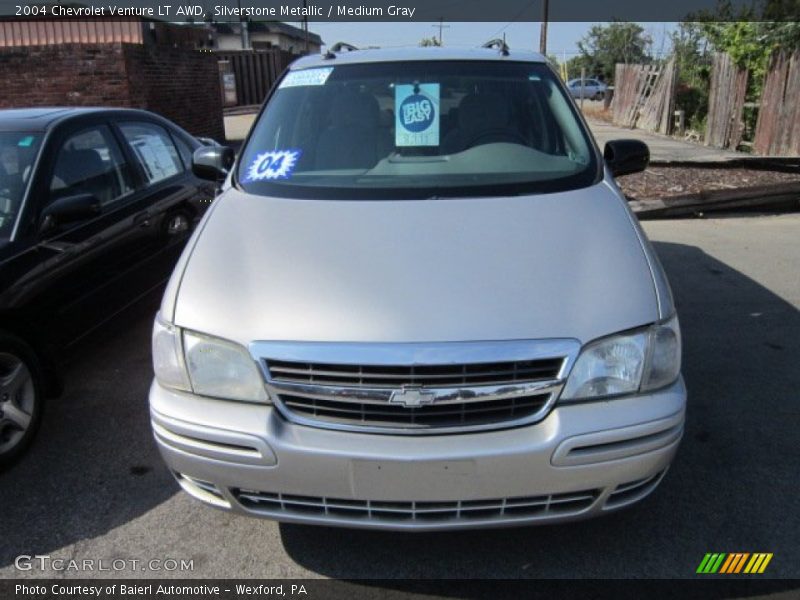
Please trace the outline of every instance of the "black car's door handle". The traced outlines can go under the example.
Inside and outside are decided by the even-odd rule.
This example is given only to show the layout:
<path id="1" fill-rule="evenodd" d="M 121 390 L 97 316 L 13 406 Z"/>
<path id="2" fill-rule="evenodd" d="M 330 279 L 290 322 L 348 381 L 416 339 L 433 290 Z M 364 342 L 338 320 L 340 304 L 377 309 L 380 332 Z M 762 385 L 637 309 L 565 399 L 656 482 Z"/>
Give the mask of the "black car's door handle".
<path id="1" fill-rule="evenodd" d="M 151 214 L 147 211 L 143 211 L 133 216 L 133 222 L 134 226 L 138 226 L 144 228 L 149 227 L 151 220 Z"/>

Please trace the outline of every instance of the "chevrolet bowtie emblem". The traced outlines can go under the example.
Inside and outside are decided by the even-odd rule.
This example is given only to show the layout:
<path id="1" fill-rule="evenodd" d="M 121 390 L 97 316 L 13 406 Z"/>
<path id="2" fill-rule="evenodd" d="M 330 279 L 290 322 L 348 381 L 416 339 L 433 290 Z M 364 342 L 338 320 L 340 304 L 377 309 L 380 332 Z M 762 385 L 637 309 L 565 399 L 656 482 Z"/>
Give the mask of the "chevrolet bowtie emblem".
<path id="1" fill-rule="evenodd" d="M 413 388 L 404 388 L 393 392 L 390 398 L 390 403 L 399 404 L 411 408 L 433 403 L 435 396 L 433 392 L 425 391 L 421 389 Z"/>

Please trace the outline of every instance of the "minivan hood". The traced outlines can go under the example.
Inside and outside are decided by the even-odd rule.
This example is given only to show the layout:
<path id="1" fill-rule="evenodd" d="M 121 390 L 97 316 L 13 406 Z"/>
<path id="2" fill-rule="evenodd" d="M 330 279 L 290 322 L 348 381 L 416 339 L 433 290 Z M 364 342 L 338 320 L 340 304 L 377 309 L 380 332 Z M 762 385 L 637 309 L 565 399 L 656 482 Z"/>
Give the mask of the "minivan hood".
<path id="1" fill-rule="evenodd" d="M 392 201 L 300 200 L 253 196 L 231 188 L 219 198 L 187 260 L 176 298 L 175 324 L 246 344 L 256 340 L 406 342 L 570 338 L 585 341 L 656 321 L 658 309 L 652 274 L 624 203 L 608 185 L 602 183 L 582 190 L 534 196 Z"/>

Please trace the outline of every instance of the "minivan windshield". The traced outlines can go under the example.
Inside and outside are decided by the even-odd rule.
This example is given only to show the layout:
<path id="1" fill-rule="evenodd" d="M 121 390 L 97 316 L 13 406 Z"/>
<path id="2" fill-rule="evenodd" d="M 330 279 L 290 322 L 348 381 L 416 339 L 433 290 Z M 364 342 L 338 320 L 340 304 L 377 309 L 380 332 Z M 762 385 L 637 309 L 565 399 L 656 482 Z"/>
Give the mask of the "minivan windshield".
<path id="1" fill-rule="evenodd" d="M 0 244 L 5 243 L 11 236 L 17 217 L 21 210 L 21 205 L 27 184 L 32 174 L 33 163 L 37 154 L 41 139 L 41 134 L 21 132 L 0 132 Z"/>
<path id="2" fill-rule="evenodd" d="M 290 71 L 284 76 L 255 125 L 238 165 L 237 182 L 244 190 L 254 194 L 300 198 L 363 199 L 410 198 L 534 194 L 586 187 L 598 179 L 599 170 L 593 147 L 571 101 L 550 68 L 541 63 L 485 61 L 412 61 L 337 65 L 332 59 L 330 65 Z"/>

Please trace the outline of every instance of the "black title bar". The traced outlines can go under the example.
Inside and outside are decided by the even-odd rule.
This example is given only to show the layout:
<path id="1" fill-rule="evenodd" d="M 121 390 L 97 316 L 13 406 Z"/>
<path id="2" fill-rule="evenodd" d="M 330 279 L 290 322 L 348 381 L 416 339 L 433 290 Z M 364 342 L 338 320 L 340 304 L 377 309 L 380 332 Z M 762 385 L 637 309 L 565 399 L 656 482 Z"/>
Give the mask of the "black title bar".
<path id="1" fill-rule="evenodd" d="M 211 20 L 220 21 L 237 21 L 244 19 L 263 21 L 312 21 L 466 22 L 534 22 L 543 20 L 543 0 L 306 0 L 115 0 L 0 0 L 0 16 L 7 18 L 31 19 L 144 18 L 178 22 Z M 718 0 L 675 0 L 665 1 L 617 0 L 551 0 L 548 4 L 548 20 L 560 22 L 579 21 L 599 22 L 616 20 L 648 22 L 668 22 L 706 18 L 724 21 L 800 21 L 800 2 L 787 2 L 779 0 L 730 0 L 728 9 L 720 12 Z"/>

